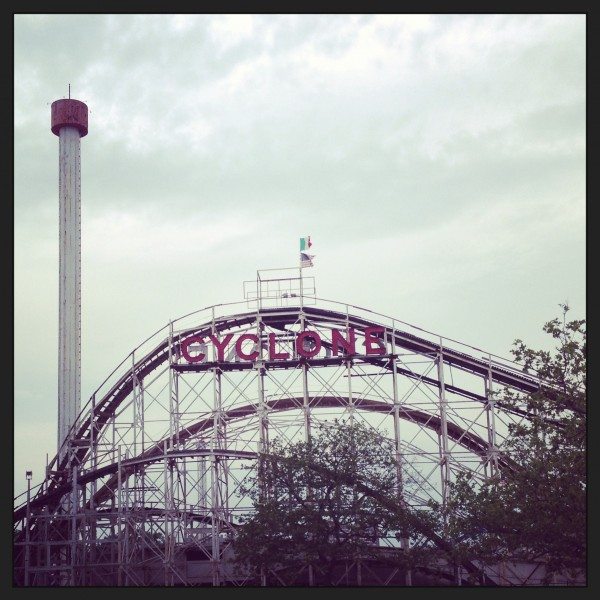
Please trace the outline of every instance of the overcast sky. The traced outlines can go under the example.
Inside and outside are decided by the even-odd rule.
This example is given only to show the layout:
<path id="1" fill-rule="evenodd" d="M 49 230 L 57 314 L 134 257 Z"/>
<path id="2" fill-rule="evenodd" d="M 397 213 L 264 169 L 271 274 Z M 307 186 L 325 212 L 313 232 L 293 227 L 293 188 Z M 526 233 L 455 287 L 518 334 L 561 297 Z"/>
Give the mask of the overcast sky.
<path id="1" fill-rule="evenodd" d="M 46 453 L 56 453 L 58 296 L 58 139 L 50 131 L 50 102 L 71 95 L 89 104 L 89 135 L 82 140 L 82 401 L 129 351 L 168 320 L 207 305 L 242 299 L 242 281 L 253 278 L 257 268 L 296 266 L 299 236 L 312 235 L 318 296 L 358 304 L 506 356 L 517 336 L 535 347 L 548 345 L 540 326 L 559 312 L 558 303 L 569 300 L 573 317 L 585 317 L 585 15 L 411 15 L 407 16 L 251 15 L 17 15 L 15 19 L 15 461 L 16 492 L 23 490 L 24 469 L 33 468 L 35 483 L 42 477 Z"/>

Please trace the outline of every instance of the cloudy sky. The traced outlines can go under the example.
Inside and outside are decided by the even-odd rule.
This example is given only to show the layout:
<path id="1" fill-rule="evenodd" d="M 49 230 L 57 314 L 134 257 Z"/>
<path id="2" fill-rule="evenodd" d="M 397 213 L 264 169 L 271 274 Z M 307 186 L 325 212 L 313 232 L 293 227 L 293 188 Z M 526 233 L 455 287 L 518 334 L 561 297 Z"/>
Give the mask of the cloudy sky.
<path id="1" fill-rule="evenodd" d="M 538 347 L 548 345 L 540 326 L 558 313 L 558 303 L 568 300 L 574 317 L 585 317 L 585 15 L 365 15 L 16 15 L 15 20 L 15 489 L 21 491 L 25 468 L 33 468 L 35 482 L 41 478 L 46 455 L 56 453 L 58 297 L 58 140 L 50 131 L 50 103 L 68 93 L 89 105 L 89 135 L 82 140 L 82 389 L 83 401 L 132 348 L 169 320 L 203 306 L 242 299 L 242 281 L 253 278 L 257 268 L 296 266 L 299 235 L 313 236 L 317 295 L 364 306 L 505 356 L 517 336 Z"/>

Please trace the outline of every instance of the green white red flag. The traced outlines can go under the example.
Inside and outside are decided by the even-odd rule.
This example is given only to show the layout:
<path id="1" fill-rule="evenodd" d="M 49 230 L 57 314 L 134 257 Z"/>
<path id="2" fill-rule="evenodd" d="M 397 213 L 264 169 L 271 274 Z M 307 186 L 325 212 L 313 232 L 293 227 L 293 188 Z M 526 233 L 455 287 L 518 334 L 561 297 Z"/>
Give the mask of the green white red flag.
<path id="1" fill-rule="evenodd" d="M 314 255 L 308 254 L 308 250 L 313 246 L 310 236 L 305 237 L 300 237 L 300 266 L 301 268 L 314 266 L 312 260 L 316 256 Z"/>

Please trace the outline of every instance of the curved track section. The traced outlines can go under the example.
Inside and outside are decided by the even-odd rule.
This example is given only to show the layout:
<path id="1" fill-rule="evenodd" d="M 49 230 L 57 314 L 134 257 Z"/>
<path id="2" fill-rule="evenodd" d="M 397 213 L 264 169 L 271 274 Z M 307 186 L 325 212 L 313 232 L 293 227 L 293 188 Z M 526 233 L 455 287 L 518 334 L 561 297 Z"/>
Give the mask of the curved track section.
<path id="1" fill-rule="evenodd" d="M 161 339 L 155 337 L 113 373 L 84 409 L 74 426 L 63 460 L 53 459 L 48 476 L 29 502 L 15 506 L 17 580 L 41 585 L 82 584 L 140 584 L 155 581 L 157 567 L 147 556 L 159 557 L 165 584 L 187 581 L 183 566 L 190 551 L 204 553 L 211 562 L 210 581 L 214 586 L 236 578 L 227 568 L 228 536 L 233 535 L 236 521 L 252 509 L 243 491 L 249 465 L 274 437 L 289 443 L 309 437 L 314 428 L 332 421 L 358 420 L 394 439 L 399 481 L 406 503 L 425 507 L 430 499 L 445 503 L 450 483 L 457 473 L 467 471 L 480 480 L 515 465 L 503 446 L 511 426 L 529 417 L 525 403 L 504 404 L 497 394 L 504 386 L 525 394 L 550 386 L 506 361 L 500 362 L 457 347 L 439 338 L 416 335 L 393 320 L 377 321 L 360 314 L 320 307 L 290 307 L 217 315 L 215 311 L 198 324 L 181 319 L 167 329 Z M 198 363 L 185 360 L 182 344 L 202 343 L 209 338 L 232 341 L 221 357 L 202 346 L 206 359 Z M 334 331 L 347 333 L 357 331 L 357 353 L 337 352 L 330 340 Z M 294 339 L 305 330 L 317 334 L 323 342 L 310 357 L 302 356 Z M 255 338 L 256 359 L 243 360 L 233 352 L 233 338 L 242 335 Z M 367 328 L 379 328 L 381 355 L 367 354 Z M 26 555 L 36 548 L 35 561 Z"/>

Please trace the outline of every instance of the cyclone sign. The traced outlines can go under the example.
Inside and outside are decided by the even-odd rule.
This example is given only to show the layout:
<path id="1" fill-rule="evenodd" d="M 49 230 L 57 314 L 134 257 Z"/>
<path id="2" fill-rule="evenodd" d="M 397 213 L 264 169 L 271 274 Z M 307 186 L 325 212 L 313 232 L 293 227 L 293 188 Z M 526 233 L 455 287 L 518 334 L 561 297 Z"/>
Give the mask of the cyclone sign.
<path id="1" fill-rule="evenodd" d="M 197 363 L 205 360 L 208 352 L 196 351 L 199 346 L 202 350 L 207 349 L 209 342 L 214 346 L 218 362 L 226 362 L 226 353 L 228 349 L 227 356 L 232 356 L 232 351 L 238 359 L 244 361 L 256 361 L 260 355 L 259 346 L 259 337 L 251 333 L 246 333 L 236 337 L 231 333 L 220 338 L 214 335 L 202 336 L 192 336 L 182 341 L 181 346 L 181 352 L 184 359 L 189 363 Z M 295 334 L 294 347 L 296 352 L 300 357 L 311 358 L 319 354 L 325 342 L 330 347 L 332 356 L 337 356 L 342 352 L 345 356 L 357 354 L 357 339 L 362 334 L 351 327 L 346 331 L 331 329 L 331 340 L 324 340 L 318 332 L 306 330 Z M 366 327 L 362 333 L 366 355 L 384 355 L 386 351 L 383 341 L 377 334 L 384 334 L 384 327 L 373 326 Z M 268 336 L 268 360 L 286 360 L 292 357 L 290 353 L 277 347 L 277 334 L 271 332 Z"/>

